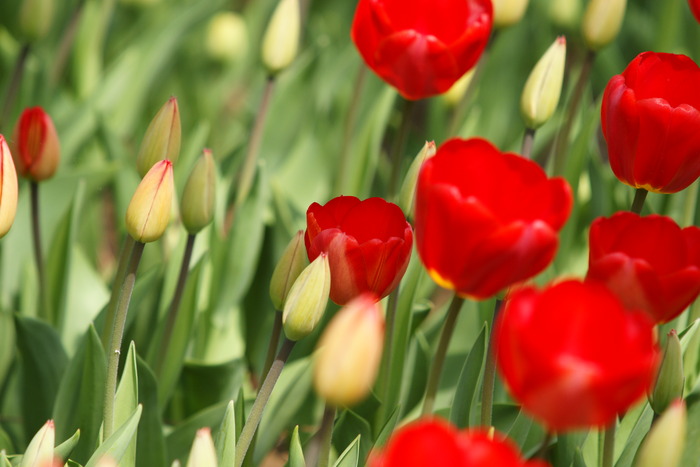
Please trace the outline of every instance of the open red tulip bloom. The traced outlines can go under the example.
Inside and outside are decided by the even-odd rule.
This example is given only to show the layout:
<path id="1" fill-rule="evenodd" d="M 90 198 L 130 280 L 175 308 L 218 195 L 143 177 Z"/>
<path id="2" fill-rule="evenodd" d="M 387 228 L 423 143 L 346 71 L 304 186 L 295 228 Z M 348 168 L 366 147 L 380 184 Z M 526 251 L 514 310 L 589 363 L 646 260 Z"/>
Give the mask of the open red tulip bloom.
<path id="1" fill-rule="evenodd" d="M 636 57 L 621 74 L 613 77 L 605 89 L 601 111 L 601 122 L 603 133 L 607 142 L 610 165 L 616 176 L 623 182 L 634 187 L 662 193 L 674 193 L 686 188 L 700 176 L 700 88 L 697 84 L 700 80 L 700 69 L 688 56 L 663 53 L 645 52 Z"/>
<path id="2" fill-rule="evenodd" d="M 529 287 L 518 290 L 509 296 L 504 311 L 498 319 L 495 327 L 498 365 L 501 373 L 513 397 L 522 404 L 523 409 L 540 421 L 551 431 L 562 431 L 609 425 L 617 414 L 626 410 L 644 395 L 653 382 L 659 355 L 653 336 L 653 323 L 644 312 L 625 309 L 616 296 L 601 284 L 592 282 L 565 281 L 539 290 Z"/>
<path id="3" fill-rule="evenodd" d="M 656 323 L 665 323 L 676 317 L 700 295 L 700 228 L 694 226 L 681 229 L 671 218 L 655 215 L 642 217 L 630 212 L 620 212 L 609 218 L 598 218 L 592 223 L 590 231 L 590 258 L 587 279 L 602 282 L 619 297 L 628 308 L 645 310 Z"/>
<path id="4" fill-rule="evenodd" d="M 307 229 L 305 235 L 305 242 L 309 259 L 312 262 L 320 253 L 327 252 L 329 260 L 331 275 L 330 298 L 339 305 L 343 305 L 364 292 L 371 292 L 381 298 L 389 294 L 399 283 L 408 265 L 412 247 L 413 233 L 410 225 L 399 207 L 380 198 L 370 198 L 363 201 L 351 196 L 341 196 L 331 200 L 322 206 L 315 202 L 307 209 Z"/>
<path id="5" fill-rule="evenodd" d="M 416 100 L 445 92 L 476 63 L 489 39 L 492 25 L 492 6 L 490 0 L 359 0 L 352 26 L 351 37 L 367 65 L 385 81 L 396 88 L 407 99 Z"/>
<path id="6" fill-rule="evenodd" d="M 419 176 L 417 188 L 415 225 L 418 251 L 427 270 L 439 285 L 455 290 L 460 295 L 480 299 L 491 297 L 507 286 L 534 276 L 541 271 L 553 260 L 558 244 L 558 232 L 568 218 L 572 204 L 571 190 L 563 178 L 548 179 L 542 169 L 535 163 L 516 154 L 502 153 L 487 141 L 480 139 L 463 140 L 453 139 L 441 146 L 435 156 L 424 163 Z"/>
<path id="7" fill-rule="evenodd" d="M 54 125 L 48 114 L 40 107 L 26 108 L 22 113 L 15 127 L 12 153 L 17 171 L 21 176 L 36 181 L 44 180 L 53 176 L 57 168 L 60 156 L 59 141 Z"/>

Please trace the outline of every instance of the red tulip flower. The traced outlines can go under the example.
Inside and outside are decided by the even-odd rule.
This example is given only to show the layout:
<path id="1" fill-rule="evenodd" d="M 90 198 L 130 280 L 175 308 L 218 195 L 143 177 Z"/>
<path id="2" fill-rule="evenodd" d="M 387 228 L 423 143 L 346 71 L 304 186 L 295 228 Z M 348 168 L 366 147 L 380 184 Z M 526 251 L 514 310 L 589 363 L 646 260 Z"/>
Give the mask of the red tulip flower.
<path id="1" fill-rule="evenodd" d="M 492 26 L 492 6 L 490 0 L 359 0 L 350 35 L 367 65 L 385 81 L 396 88 L 407 99 L 416 100 L 445 92 L 476 63 L 489 39 Z"/>
<path id="2" fill-rule="evenodd" d="M 528 279 L 541 271 L 553 260 L 558 244 L 558 233 L 568 217 L 572 206 L 571 189 L 563 178 L 548 179 L 545 172 L 535 163 L 513 153 L 502 153 L 487 141 L 480 139 L 463 140 L 453 139 L 441 146 L 434 157 L 425 162 L 420 173 L 417 186 L 415 224 L 418 251 L 427 270 L 439 285 L 454 290 L 460 295 L 480 299 L 491 297 L 507 286 Z"/>
<path id="3" fill-rule="evenodd" d="M 446 422 L 435 418 L 416 421 L 397 430 L 392 436 L 383 452 L 375 452 L 370 456 L 369 467 L 422 467 L 429 466 L 452 467 L 543 467 L 549 464 L 539 460 L 527 461 L 523 459 L 516 446 L 509 440 L 497 433 L 493 438 L 483 429 L 459 431 Z"/>
<path id="4" fill-rule="evenodd" d="M 656 323 L 665 323 L 676 317 L 700 295 L 700 228 L 692 226 L 682 229 L 669 217 L 654 215 L 642 217 L 630 212 L 620 212 L 609 218 L 598 218 L 591 224 L 589 270 L 586 279 L 602 282 L 621 299 L 628 308 L 645 310 Z"/>
<path id="5" fill-rule="evenodd" d="M 381 298 L 389 294 L 399 283 L 408 265 L 412 247 L 413 233 L 410 225 L 399 207 L 380 198 L 370 198 L 363 201 L 351 196 L 341 196 L 331 200 L 322 206 L 315 202 L 307 209 L 307 229 L 305 235 L 305 242 L 309 260 L 313 261 L 321 252 L 327 252 L 330 264 L 331 278 L 330 298 L 339 305 L 343 305 L 364 292 L 371 292 Z"/>
<path id="6" fill-rule="evenodd" d="M 688 2 L 691 10 L 696 20 L 696 21 L 700 22 L 700 0 L 689 0 Z"/>
<path id="7" fill-rule="evenodd" d="M 551 431 L 560 431 L 605 426 L 612 422 L 617 414 L 626 410 L 646 393 L 654 380 L 659 354 L 654 338 L 653 323 L 643 311 L 626 310 L 617 297 L 601 284 L 592 282 L 565 281 L 539 290 L 529 287 L 518 290 L 510 295 L 495 327 L 496 333 L 497 359 L 500 371 L 513 397 L 520 402 L 524 410 L 540 421 Z"/>
<path id="8" fill-rule="evenodd" d="M 611 168 L 619 180 L 633 187 L 661 193 L 674 193 L 686 188 L 700 176 L 700 95 L 697 84 L 700 80 L 700 69 L 688 56 L 663 53 L 645 52 L 636 57 L 621 74 L 613 77 L 605 89 L 601 110 L 602 130 L 608 145 L 608 152 Z"/>
<path id="9" fill-rule="evenodd" d="M 14 141 L 12 152 L 17 171 L 23 177 L 36 181 L 41 181 L 52 177 L 57 168 L 60 157 L 59 140 L 52 120 L 41 107 L 32 107 L 24 110 L 19 119 L 14 131 Z"/>

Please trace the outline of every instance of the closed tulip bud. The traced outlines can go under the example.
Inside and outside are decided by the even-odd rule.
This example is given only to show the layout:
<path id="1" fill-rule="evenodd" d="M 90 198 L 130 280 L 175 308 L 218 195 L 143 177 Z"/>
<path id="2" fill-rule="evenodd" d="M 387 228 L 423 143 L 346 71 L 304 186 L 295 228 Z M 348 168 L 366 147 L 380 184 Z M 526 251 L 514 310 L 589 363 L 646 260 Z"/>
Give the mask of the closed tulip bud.
<path id="1" fill-rule="evenodd" d="M 521 20 L 524 14 L 528 4 L 528 0 L 493 0 L 494 19 L 494 26 L 500 28 L 508 27 L 515 24 Z"/>
<path id="2" fill-rule="evenodd" d="M 316 392 L 329 403 L 338 406 L 347 406 L 355 404 L 367 396 L 376 378 L 382 353 L 384 333 L 384 322 L 381 310 L 376 296 L 370 293 L 364 293 L 353 300 L 340 310 L 328 325 L 320 339 L 313 371 L 313 381 Z"/>
<path id="3" fill-rule="evenodd" d="M 405 214 L 412 217 L 413 211 L 413 205 L 415 197 L 415 191 L 419 172 L 421 167 L 424 162 L 436 154 L 436 146 L 433 140 L 425 144 L 412 163 L 405 177 L 399 196 L 399 205 Z"/>
<path id="4" fill-rule="evenodd" d="M 111 457 L 107 455 L 100 457 L 95 466 L 96 467 L 118 467 L 118 463 Z"/>
<path id="5" fill-rule="evenodd" d="M 7 234 L 13 223 L 16 214 L 18 193 L 18 185 L 16 171 L 9 148 L 3 136 L 4 135 L 0 135 L 0 238 Z"/>
<path id="6" fill-rule="evenodd" d="M 43 426 L 35 435 L 29 444 L 21 462 L 20 467 L 40 467 L 46 464 L 50 466 L 54 458 L 55 429 L 53 420 L 48 420 Z"/>
<path id="7" fill-rule="evenodd" d="M 197 431 L 190 453 L 187 464 L 187 467 L 216 467 L 218 464 L 216 450 L 211 436 L 211 432 L 209 428 L 202 428 Z"/>
<path id="8" fill-rule="evenodd" d="M 581 0 L 558 0 L 550 2 L 549 15 L 550 18 L 555 25 L 566 28 L 576 28 L 580 20 Z"/>
<path id="9" fill-rule="evenodd" d="M 186 183 L 181 200 L 181 215 L 182 221 L 187 231 L 191 234 L 195 234 L 212 222 L 215 206 L 215 191 L 216 179 L 214 159 L 210 150 L 205 149 L 202 155 L 193 168 Z"/>
<path id="10" fill-rule="evenodd" d="M 172 163 L 168 160 L 164 160 L 155 164 L 146 174 L 137 188 L 127 209 L 126 218 L 127 231 L 136 241 L 144 243 L 153 242 L 161 237 L 169 223 L 174 187 Z"/>
<path id="11" fill-rule="evenodd" d="M 179 109 L 176 97 L 171 97 L 161 108 L 150 123 L 147 129 L 138 154 L 136 162 L 137 170 L 142 177 L 159 161 L 167 159 L 174 163 L 176 162 L 179 156 L 181 139 L 181 127 Z"/>
<path id="12" fill-rule="evenodd" d="M 22 0 L 19 15 L 19 27 L 25 39 L 29 42 L 33 42 L 46 36 L 50 29 L 54 14 L 54 0 Z"/>
<path id="13" fill-rule="evenodd" d="M 597 51 L 604 47 L 613 41 L 619 33 L 625 13 L 626 7 L 626 0 L 590 0 L 583 17 L 582 30 L 585 44 L 592 51 Z"/>
<path id="14" fill-rule="evenodd" d="M 300 32 L 300 28 L 301 18 L 299 0 L 280 0 L 273 14 L 267 29 L 263 38 L 262 51 L 262 60 L 269 73 L 273 75 L 288 67 L 297 55 Z"/>
<path id="15" fill-rule="evenodd" d="M 248 49 L 248 35 L 246 23 L 242 16 L 232 12 L 220 12 L 213 17 L 210 21 L 207 28 L 206 45 L 206 51 L 210 58 L 225 63 L 235 62 L 246 56 Z"/>
<path id="16" fill-rule="evenodd" d="M 674 467 L 679 466 L 684 449 L 687 427 L 687 414 L 685 405 L 682 400 L 676 399 L 661 416 L 652 427 L 636 455 L 636 467 Z"/>
<path id="17" fill-rule="evenodd" d="M 52 120 L 41 107 L 32 107 L 24 110 L 19 119 L 14 131 L 14 141 L 12 152 L 17 172 L 22 176 L 34 181 L 42 181 L 53 176 L 57 168 L 60 158 L 60 150 L 58 137 Z"/>
<path id="18" fill-rule="evenodd" d="M 663 413 L 675 399 L 681 398 L 683 394 L 684 382 L 683 361 L 680 341 L 675 330 L 671 330 L 668 335 L 662 361 L 652 394 L 650 395 L 649 400 L 651 406 L 657 414 Z"/>
<path id="19" fill-rule="evenodd" d="M 457 106 L 464 97 L 472 81 L 476 68 L 473 68 L 468 71 L 458 80 L 451 86 L 449 90 L 442 95 L 445 102 L 450 106 Z"/>
<path id="20" fill-rule="evenodd" d="M 304 244 L 304 230 L 299 230 L 286 247 L 282 255 L 273 272 L 270 284 L 270 297 L 276 310 L 282 310 L 291 287 L 304 269 L 309 263 Z"/>
<path id="21" fill-rule="evenodd" d="M 328 255 L 324 253 L 320 255 L 303 270 L 290 289 L 283 310 L 283 328 L 288 339 L 295 341 L 302 339 L 313 331 L 323 315 L 329 298 L 331 278 Z"/>
<path id="22" fill-rule="evenodd" d="M 521 98 L 521 112 L 527 127 L 531 129 L 536 129 L 546 122 L 553 114 L 559 102 L 564 75 L 566 52 L 566 40 L 564 36 L 559 36 L 540 59 L 535 66 L 527 80 Z"/>

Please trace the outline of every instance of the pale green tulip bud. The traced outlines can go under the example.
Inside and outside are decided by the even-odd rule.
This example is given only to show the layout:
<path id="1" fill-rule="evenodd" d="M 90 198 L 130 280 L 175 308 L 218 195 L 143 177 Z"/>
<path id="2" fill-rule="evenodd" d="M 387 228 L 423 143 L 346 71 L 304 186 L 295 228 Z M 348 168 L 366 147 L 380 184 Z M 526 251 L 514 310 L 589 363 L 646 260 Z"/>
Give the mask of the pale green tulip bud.
<path id="1" fill-rule="evenodd" d="M 626 0 L 590 0 L 583 17 L 582 29 L 584 41 L 587 47 L 592 51 L 597 51 L 612 42 L 617 36 L 621 28 L 625 13 L 626 7 Z"/>
<path id="2" fill-rule="evenodd" d="M 399 205 L 407 217 L 413 217 L 413 207 L 418 176 L 423 163 L 436 154 L 436 146 L 433 140 L 425 143 L 423 147 L 414 159 L 404 179 L 399 195 Z"/>
<path id="3" fill-rule="evenodd" d="M 209 428 L 202 428 L 197 431 L 190 453 L 187 464 L 187 467 L 217 467 L 218 463 L 216 452 L 213 440 L 211 436 L 211 432 Z"/>
<path id="4" fill-rule="evenodd" d="M 209 57 L 220 62 L 229 63 L 235 62 L 243 58 L 247 54 L 248 48 L 248 33 L 246 23 L 242 16 L 232 12 L 220 12 L 213 17 L 210 21 L 207 28 L 206 43 L 206 50 Z"/>
<path id="5" fill-rule="evenodd" d="M 188 233 L 195 234 L 208 225 L 213 220 L 215 205 L 215 200 L 216 170 L 214 160 L 210 150 L 205 149 L 202 155 L 193 168 L 184 188 L 181 200 L 181 215 L 182 221 Z"/>
<path id="6" fill-rule="evenodd" d="M 493 18 L 494 26 L 498 28 L 504 28 L 515 24 L 521 20 L 524 14 L 528 4 L 528 0 L 493 0 Z"/>
<path id="7" fill-rule="evenodd" d="M 273 14 L 267 29 L 263 38 L 262 51 L 262 60 L 269 73 L 272 75 L 276 74 L 290 65 L 297 55 L 300 37 L 301 17 L 299 0 L 280 0 Z"/>
<path id="8" fill-rule="evenodd" d="M 107 455 L 103 455 L 97 462 L 95 467 L 118 467 L 118 463 L 111 457 Z"/>
<path id="9" fill-rule="evenodd" d="M 449 90 L 442 95 L 442 97 L 447 104 L 453 107 L 458 105 L 462 100 L 472 81 L 476 68 L 476 66 L 466 72 L 459 80 L 455 82 Z"/>
<path id="10" fill-rule="evenodd" d="M 19 15 L 19 26 L 23 35 L 28 42 L 33 42 L 41 39 L 47 35 L 51 27 L 55 10 L 54 0 L 22 0 Z"/>
<path id="11" fill-rule="evenodd" d="M 156 163 L 146 174 L 137 188 L 127 209 L 126 218 L 126 227 L 128 232 L 136 241 L 144 243 L 153 242 L 162 236 L 169 222 L 174 192 L 174 187 L 172 163 L 167 159 Z"/>
<path id="12" fill-rule="evenodd" d="M 159 161 L 167 159 L 174 163 L 176 162 L 179 156 L 181 139 L 181 127 L 179 109 L 176 97 L 171 97 L 161 108 L 150 123 L 147 129 L 136 160 L 137 170 L 142 177 Z"/>
<path id="13" fill-rule="evenodd" d="M 329 260 L 326 254 L 322 253 L 303 270 L 290 289 L 283 311 L 283 326 L 285 334 L 289 340 L 297 341 L 308 335 L 314 330 L 324 313 L 328 302 L 330 290 L 330 271 Z"/>
<path id="14" fill-rule="evenodd" d="M 521 98 L 521 112 L 527 127 L 534 130 L 538 128 L 548 120 L 553 115 L 559 102 L 564 75 L 566 54 L 566 40 L 564 36 L 559 36 L 540 59 L 535 66 L 527 80 Z"/>
<path id="15" fill-rule="evenodd" d="M 676 467 L 680 465 L 685 443 L 687 427 L 687 414 L 685 405 L 682 400 L 678 399 L 673 402 L 652 427 L 636 455 L 636 467 Z"/>
<path id="16" fill-rule="evenodd" d="M 273 272 L 270 284 L 270 295 L 273 305 L 276 310 L 282 310 L 291 287 L 304 269 L 309 263 L 304 241 L 304 230 L 299 230 L 286 247 L 282 255 Z"/>
<path id="17" fill-rule="evenodd" d="M 572 29 L 576 29 L 581 18 L 581 0 L 557 0 L 549 2 L 549 16 L 553 23 L 559 27 Z"/>
<path id="18" fill-rule="evenodd" d="M 45 465 L 52 465 L 54 458 L 55 436 L 54 420 L 48 420 L 43 426 L 35 435 L 29 444 L 21 462 L 20 467 L 39 467 Z"/>
<path id="19" fill-rule="evenodd" d="M 649 398 L 650 405 L 657 414 L 664 412 L 671 403 L 675 400 L 682 397 L 684 386 L 684 379 L 683 362 L 681 344 L 676 331 L 672 329 L 667 336 L 666 344 L 661 364 L 658 373 L 654 388 Z"/>
<path id="20" fill-rule="evenodd" d="M 17 208 L 18 196 L 18 185 L 16 169 L 8 146 L 3 136 L 4 135 L 0 135 L 0 238 L 6 235 L 10 229 L 14 221 Z"/>

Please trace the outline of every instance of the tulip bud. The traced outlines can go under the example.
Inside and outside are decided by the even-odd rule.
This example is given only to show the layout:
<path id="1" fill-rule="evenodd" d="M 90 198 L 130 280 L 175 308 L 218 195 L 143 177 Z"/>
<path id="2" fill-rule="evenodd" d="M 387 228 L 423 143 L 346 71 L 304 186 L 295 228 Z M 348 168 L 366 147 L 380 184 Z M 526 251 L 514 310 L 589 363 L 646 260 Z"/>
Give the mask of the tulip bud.
<path id="1" fill-rule="evenodd" d="M 55 429 L 53 420 L 48 420 L 32 439 L 27 448 L 21 462 L 20 467 L 38 467 L 46 464 L 51 465 L 54 459 Z"/>
<path id="2" fill-rule="evenodd" d="M 581 0 L 558 0 L 550 2 L 549 15 L 550 18 L 554 24 L 560 27 L 573 29 L 576 28 L 580 19 Z"/>
<path id="3" fill-rule="evenodd" d="M 97 462 L 95 466 L 96 467 L 118 467 L 118 463 L 111 457 L 107 455 L 103 455 Z"/>
<path id="4" fill-rule="evenodd" d="M 328 301 L 330 290 L 330 269 L 328 257 L 325 253 L 320 255 L 303 270 L 292 286 L 284 304 L 283 317 L 283 328 L 288 339 L 295 341 L 299 340 L 312 332 L 323 315 Z"/>
<path id="5" fill-rule="evenodd" d="M 300 35 L 300 28 L 301 18 L 299 0 L 280 0 L 273 14 L 267 29 L 263 38 L 262 51 L 262 60 L 269 73 L 273 75 L 279 72 L 291 64 L 297 54 L 298 46 Z"/>
<path id="6" fill-rule="evenodd" d="M 465 73 L 460 79 L 456 81 L 448 91 L 442 95 L 447 104 L 454 107 L 460 103 L 469 87 L 473 78 L 476 68 L 475 66 Z"/>
<path id="7" fill-rule="evenodd" d="M 181 127 L 179 109 L 176 97 L 171 97 L 161 108 L 150 123 L 147 129 L 138 154 L 136 162 L 137 170 L 142 177 L 159 161 L 167 159 L 175 163 L 179 157 L 181 136 Z"/>
<path id="8" fill-rule="evenodd" d="M 364 293 L 353 300 L 340 310 L 327 326 L 319 341 L 313 372 L 313 381 L 316 392 L 329 403 L 338 406 L 348 406 L 358 402 L 367 396 L 376 378 L 382 354 L 384 333 L 384 321 L 377 297 L 370 293 Z"/>
<path id="9" fill-rule="evenodd" d="M 564 75 L 566 52 L 566 40 L 564 36 L 559 36 L 540 59 L 535 66 L 528 78 L 521 97 L 521 112 L 527 127 L 531 129 L 536 129 L 546 122 L 553 114 L 559 102 Z"/>
<path id="10" fill-rule="evenodd" d="M 290 290 L 295 281 L 304 269 L 309 263 L 304 242 L 304 230 L 299 230 L 286 247 L 282 255 L 273 272 L 270 284 L 270 297 L 276 310 L 282 310 Z"/>
<path id="11" fill-rule="evenodd" d="M 241 59 L 247 54 L 248 48 L 248 35 L 246 23 L 242 16 L 232 12 L 219 12 L 210 21 L 207 28 L 206 45 L 206 50 L 210 58 L 221 62 L 228 63 L 235 62 Z"/>
<path id="12" fill-rule="evenodd" d="M 19 14 L 19 26 L 23 35 L 28 42 L 33 42 L 41 39 L 46 36 L 50 29 L 54 14 L 54 0 L 22 0 Z"/>
<path id="13" fill-rule="evenodd" d="M 34 181 L 42 181 L 53 176 L 59 163 L 60 155 L 59 140 L 52 120 L 41 107 L 32 107 L 24 110 L 19 119 L 15 128 L 12 152 L 17 172 L 22 176 Z"/>
<path id="14" fill-rule="evenodd" d="M 161 237 L 169 223 L 174 187 L 172 163 L 168 160 L 164 160 L 155 164 L 146 174 L 138 186 L 127 209 L 126 218 L 127 231 L 136 241 L 144 243 L 152 242 Z"/>
<path id="15" fill-rule="evenodd" d="M 682 400 L 676 399 L 661 416 L 652 427 L 636 455 L 636 467 L 675 467 L 679 465 L 684 449 L 687 427 L 687 418 L 686 407 Z"/>
<path id="16" fill-rule="evenodd" d="M 582 32 L 587 47 L 592 51 L 597 51 L 607 45 L 615 39 L 618 34 L 621 27 L 625 12 L 626 6 L 626 0 L 590 0 L 583 17 Z"/>
<path id="17" fill-rule="evenodd" d="M 210 429 L 208 428 L 202 428 L 197 431 L 190 453 L 187 464 L 187 467 L 215 467 L 218 465 L 217 456 Z"/>
<path id="18" fill-rule="evenodd" d="M 498 28 L 502 28 L 510 26 L 520 21 L 524 14 L 528 4 L 528 0 L 493 0 L 494 22 L 494 26 Z"/>
<path id="19" fill-rule="evenodd" d="M 684 377 L 681 344 L 676 331 L 672 329 L 668 335 L 662 361 L 652 393 L 648 399 L 652 407 L 657 414 L 663 413 L 674 400 L 682 397 L 684 386 Z"/>
<path id="20" fill-rule="evenodd" d="M 16 214 L 18 193 L 18 185 L 16 171 L 9 148 L 3 136 L 4 135 L 0 135 L 0 238 L 7 234 L 13 223 Z"/>
<path id="21" fill-rule="evenodd" d="M 404 179 L 399 195 L 399 205 L 403 211 L 407 216 L 412 217 L 416 185 L 421 166 L 427 160 L 436 154 L 436 146 L 434 141 L 426 142 L 413 161 Z"/>
<path id="22" fill-rule="evenodd" d="M 187 231 L 191 234 L 195 234 L 208 225 L 213 219 L 215 204 L 215 189 L 216 179 L 214 159 L 210 150 L 205 149 L 202 155 L 193 168 L 186 183 L 181 200 L 181 215 L 182 221 Z"/>

